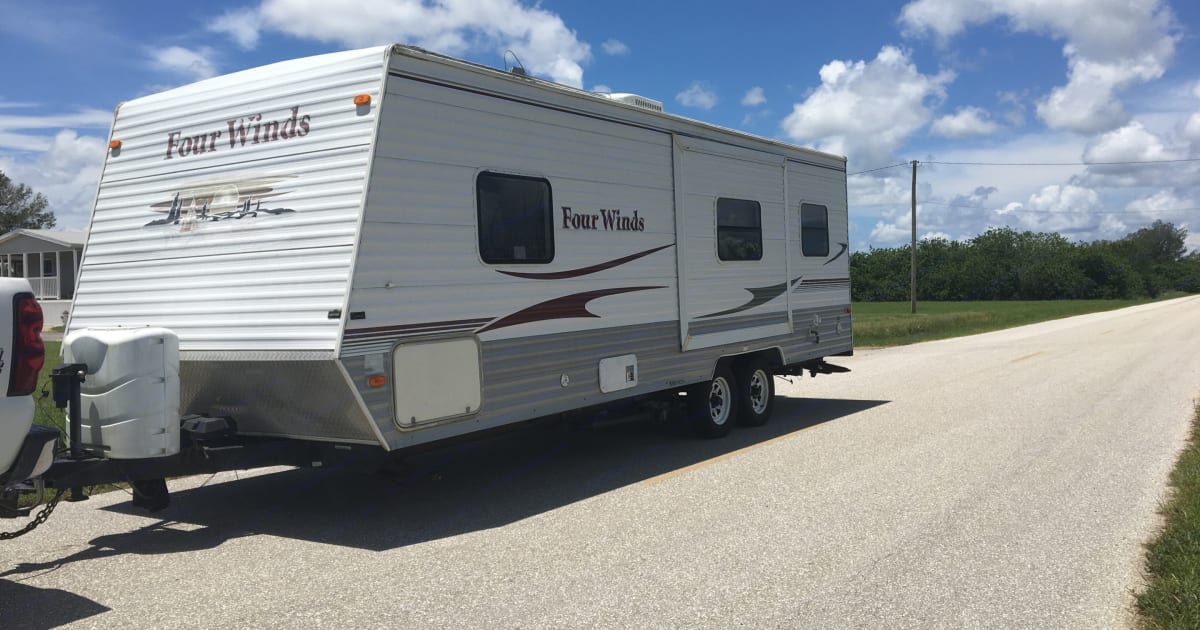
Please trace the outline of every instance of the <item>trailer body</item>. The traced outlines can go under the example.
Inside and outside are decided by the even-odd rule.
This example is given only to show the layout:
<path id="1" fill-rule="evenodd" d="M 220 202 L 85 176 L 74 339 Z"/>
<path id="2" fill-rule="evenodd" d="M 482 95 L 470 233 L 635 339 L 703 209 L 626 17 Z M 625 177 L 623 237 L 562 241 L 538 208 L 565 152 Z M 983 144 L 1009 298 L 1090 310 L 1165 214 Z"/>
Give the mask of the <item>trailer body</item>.
<path id="1" fill-rule="evenodd" d="M 403 448 L 544 416 L 673 391 L 712 379 L 723 361 L 754 355 L 779 373 L 852 352 L 845 159 L 656 111 L 640 100 L 610 98 L 401 46 L 388 46 L 293 60 L 223 76 L 124 103 L 117 109 L 67 331 L 152 327 L 170 330 L 178 339 L 180 413 L 234 419 L 239 435 Z"/>

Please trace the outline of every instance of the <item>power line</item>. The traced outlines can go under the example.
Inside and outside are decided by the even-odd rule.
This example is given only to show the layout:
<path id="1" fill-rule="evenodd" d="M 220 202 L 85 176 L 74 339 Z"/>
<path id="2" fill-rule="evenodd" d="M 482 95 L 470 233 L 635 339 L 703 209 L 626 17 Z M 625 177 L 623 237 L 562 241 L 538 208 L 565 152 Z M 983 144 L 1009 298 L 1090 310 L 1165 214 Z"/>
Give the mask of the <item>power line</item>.
<path id="1" fill-rule="evenodd" d="M 919 164 L 955 165 L 998 166 L 1089 166 L 1112 165 L 1135 165 L 1158 164 L 1190 162 L 1200 162 L 1200 158 L 1179 158 L 1179 159 L 1124 161 L 1074 162 L 1040 162 L 1018 163 L 990 162 L 959 162 L 925 161 Z"/>
<path id="2" fill-rule="evenodd" d="M 865 173 L 874 173 L 878 170 L 885 170 L 890 168 L 903 167 L 908 166 L 908 162 L 898 162 L 889 166 L 877 168 L 872 168 L 864 170 L 861 170 L 857 173 L 851 173 L 845 176 L 861 175 Z"/>
<path id="3" fill-rule="evenodd" d="M 1131 210 L 1117 211 L 1092 211 L 1076 213 L 1072 212 L 1049 210 L 1027 209 L 1026 208 L 1005 210 L 997 209 L 989 209 L 985 207 L 929 201 L 918 202 L 918 203 L 945 207 L 979 210 L 986 210 L 990 212 L 1008 213 L 1012 212 L 1050 214 L 1069 216 L 1114 215 L 1123 215 L 1127 214 L 1146 215 L 1164 214 L 1190 212 L 1200 212 L 1200 207 L 1187 208 L 1153 211 L 1152 212 Z"/>

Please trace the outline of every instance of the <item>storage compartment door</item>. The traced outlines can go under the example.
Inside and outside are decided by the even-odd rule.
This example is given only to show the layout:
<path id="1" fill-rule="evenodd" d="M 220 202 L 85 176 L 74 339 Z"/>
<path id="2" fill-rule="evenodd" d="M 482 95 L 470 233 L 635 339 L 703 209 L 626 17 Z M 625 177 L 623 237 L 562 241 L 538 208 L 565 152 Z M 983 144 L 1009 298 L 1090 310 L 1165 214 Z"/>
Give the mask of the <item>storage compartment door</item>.
<path id="1" fill-rule="evenodd" d="M 401 344 L 394 351 L 392 376 L 395 422 L 400 428 L 410 428 L 417 425 L 475 414 L 480 408 L 482 391 L 479 342 L 475 337 L 432 340 Z"/>

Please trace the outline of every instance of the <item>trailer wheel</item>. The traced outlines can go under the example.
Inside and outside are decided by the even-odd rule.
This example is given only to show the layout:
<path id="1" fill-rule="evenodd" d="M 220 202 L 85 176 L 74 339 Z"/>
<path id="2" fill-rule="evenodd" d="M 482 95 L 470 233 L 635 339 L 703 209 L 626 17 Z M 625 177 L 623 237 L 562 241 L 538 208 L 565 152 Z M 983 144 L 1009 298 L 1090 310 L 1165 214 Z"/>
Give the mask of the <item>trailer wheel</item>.
<path id="1" fill-rule="evenodd" d="M 740 406 L 737 417 L 739 423 L 744 426 L 762 426 L 768 422 L 773 411 L 775 390 L 773 374 L 769 366 L 763 360 L 755 358 L 741 363 L 736 370 L 737 399 Z"/>
<path id="2" fill-rule="evenodd" d="M 702 437 L 717 438 L 727 435 L 736 419 L 738 411 L 738 397 L 736 385 L 732 372 L 726 366 L 719 366 L 716 371 L 712 380 L 692 386 L 688 391 L 688 416 L 694 431 Z"/>

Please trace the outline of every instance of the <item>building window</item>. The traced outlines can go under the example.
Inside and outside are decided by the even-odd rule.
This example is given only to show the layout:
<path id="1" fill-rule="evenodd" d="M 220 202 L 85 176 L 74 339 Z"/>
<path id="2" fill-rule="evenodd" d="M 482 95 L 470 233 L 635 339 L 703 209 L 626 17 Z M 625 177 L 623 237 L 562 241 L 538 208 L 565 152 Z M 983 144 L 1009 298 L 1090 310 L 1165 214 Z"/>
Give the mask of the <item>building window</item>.
<path id="1" fill-rule="evenodd" d="M 761 260 L 763 252 L 761 226 L 761 205 L 755 201 L 725 198 L 717 198 L 717 250 L 718 258 L 723 261 L 742 261 Z"/>
<path id="2" fill-rule="evenodd" d="M 479 248 L 482 260 L 489 264 L 535 264 L 551 262 L 554 256 L 551 187 L 545 179 L 485 172 L 479 174 L 476 181 Z"/>
<path id="3" fill-rule="evenodd" d="M 823 257 L 829 255 L 829 244 L 828 211 L 826 206 L 803 203 L 801 207 L 801 238 L 802 252 L 804 256 L 819 256 Z"/>

